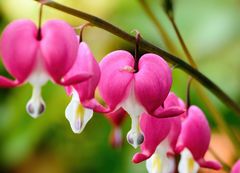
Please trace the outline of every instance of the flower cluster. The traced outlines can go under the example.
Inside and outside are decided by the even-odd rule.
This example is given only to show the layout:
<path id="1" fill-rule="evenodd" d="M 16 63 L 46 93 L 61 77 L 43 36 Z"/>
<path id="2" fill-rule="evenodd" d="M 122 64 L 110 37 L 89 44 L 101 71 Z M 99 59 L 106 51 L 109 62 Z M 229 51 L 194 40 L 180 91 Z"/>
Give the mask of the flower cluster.
<path id="1" fill-rule="evenodd" d="M 200 167 L 215 169 L 216 170 L 222 168 L 219 163 L 212 161 L 205 161 L 204 156 L 208 149 L 210 140 L 210 129 L 206 118 L 201 109 L 193 105 L 186 108 L 185 103 L 172 92 L 170 92 L 172 81 L 172 73 L 170 67 L 164 59 L 157 55 L 152 53 L 148 53 L 136 59 L 128 52 L 123 50 L 119 50 L 112 52 L 105 56 L 99 64 L 95 59 L 87 44 L 77 37 L 72 27 L 63 21 L 55 20 L 51 20 L 46 23 L 41 28 L 37 28 L 34 23 L 28 20 L 17 20 L 8 25 L 2 34 L 0 44 L 0 49 L 4 66 L 7 70 L 15 79 L 9 79 L 0 75 L 0 87 L 16 87 L 29 82 L 33 87 L 33 94 L 26 107 L 28 113 L 35 118 L 45 111 L 45 104 L 41 96 L 41 87 L 49 80 L 56 84 L 64 86 L 68 95 L 73 97 L 66 109 L 65 115 L 74 133 L 81 133 L 88 122 L 92 117 L 94 112 L 103 113 L 106 118 L 111 122 L 113 129 L 110 139 L 111 143 L 115 147 L 121 146 L 122 142 L 121 133 L 121 126 L 127 114 L 131 117 L 131 128 L 127 135 L 127 140 L 134 148 L 141 147 L 141 152 L 134 155 L 133 162 L 138 163 L 146 160 L 147 169 L 149 173 L 173 173 L 178 168 L 179 173 L 194 173 L 198 171 Z M 95 91 L 98 87 L 101 96 L 106 105 L 106 107 L 99 103 L 95 97 Z M 178 166 L 176 161 L 179 154 L 181 157 Z"/>

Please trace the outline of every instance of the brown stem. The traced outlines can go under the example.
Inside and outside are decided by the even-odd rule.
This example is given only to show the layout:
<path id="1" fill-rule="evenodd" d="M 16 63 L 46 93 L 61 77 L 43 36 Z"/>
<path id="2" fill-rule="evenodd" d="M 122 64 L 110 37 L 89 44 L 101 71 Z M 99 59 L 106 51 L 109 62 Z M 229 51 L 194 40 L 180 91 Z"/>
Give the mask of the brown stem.
<path id="1" fill-rule="evenodd" d="M 38 23 L 38 27 L 37 40 L 41 40 L 42 37 L 41 32 L 42 19 L 43 5 L 44 4 L 40 4 L 39 15 Z"/>
<path id="2" fill-rule="evenodd" d="M 78 26 L 80 27 L 75 27 L 75 29 L 79 29 L 80 30 L 79 35 L 79 42 L 80 44 L 83 40 L 83 32 L 85 28 L 89 26 L 94 26 L 92 24 L 88 22 L 89 23 L 86 23 L 82 25 Z"/>
<path id="3" fill-rule="evenodd" d="M 187 84 L 186 97 L 186 110 L 188 110 L 188 108 L 189 108 L 191 104 L 190 95 L 190 90 L 192 81 L 192 77 L 189 77 Z"/>
<path id="4" fill-rule="evenodd" d="M 136 37 L 135 52 L 135 60 L 134 67 L 135 73 L 137 73 L 139 69 L 138 70 L 138 65 L 140 57 L 139 52 L 139 44 L 141 37 L 140 32 L 138 30 L 134 30 L 135 33 L 136 31 Z"/>

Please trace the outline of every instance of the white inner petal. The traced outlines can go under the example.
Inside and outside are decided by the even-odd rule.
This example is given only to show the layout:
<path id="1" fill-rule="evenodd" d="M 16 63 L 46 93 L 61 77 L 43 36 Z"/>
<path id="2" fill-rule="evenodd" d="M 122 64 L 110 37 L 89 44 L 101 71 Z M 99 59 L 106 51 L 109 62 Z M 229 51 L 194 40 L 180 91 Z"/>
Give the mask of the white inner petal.
<path id="1" fill-rule="evenodd" d="M 190 151 L 186 148 L 181 152 L 181 157 L 178 168 L 179 173 L 197 173 L 199 169 L 199 165 L 194 159 Z"/>
<path id="2" fill-rule="evenodd" d="M 173 157 L 169 157 L 168 158 L 167 153 L 170 147 L 168 139 L 167 138 L 159 144 L 154 154 L 146 161 L 146 165 L 148 172 L 149 173 L 174 173 L 175 167 L 175 161 Z"/>
<path id="3" fill-rule="evenodd" d="M 66 117 L 69 122 L 73 132 L 76 133 L 81 133 L 84 129 L 89 120 L 92 118 L 93 114 L 93 110 L 86 108 L 83 107 L 80 102 L 78 95 L 78 94 L 73 88 L 72 98 L 66 109 L 65 113 Z"/>
<path id="4" fill-rule="evenodd" d="M 139 122 L 139 118 L 142 113 L 146 111 L 145 110 L 144 107 L 139 104 L 136 98 L 134 90 L 134 84 L 133 81 L 130 87 L 129 95 L 128 96 L 120 105 L 129 115 L 131 119 L 131 129 L 128 133 L 128 142 L 135 148 L 136 148 L 140 145 L 142 140 L 143 140 L 143 135 L 141 132 Z"/>
<path id="5" fill-rule="evenodd" d="M 34 118 L 37 118 L 40 114 L 44 112 L 45 108 L 45 104 L 42 98 L 41 94 L 41 90 L 42 86 L 46 84 L 46 83 L 49 79 L 49 77 L 45 69 L 41 60 L 42 60 L 40 53 L 38 53 L 37 62 L 35 67 L 33 71 L 27 81 L 32 85 L 33 89 L 32 96 L 30 100 L 28 102 L 26 108 L 27 112 Z"/>

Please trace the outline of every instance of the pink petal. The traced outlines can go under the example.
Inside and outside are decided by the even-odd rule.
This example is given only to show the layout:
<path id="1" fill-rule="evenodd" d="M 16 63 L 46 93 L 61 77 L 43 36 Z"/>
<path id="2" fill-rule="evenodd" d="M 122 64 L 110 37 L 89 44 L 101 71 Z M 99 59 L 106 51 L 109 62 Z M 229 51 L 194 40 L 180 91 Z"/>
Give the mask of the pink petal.
<path id="1" fill-rule="evenodd" d="M 99 89 L 100 93 L 104 100 L 111 109 L 112 110 L 114 110 L 118 104 L 120 104 L 123 100 L 128 94 L 129 87 L 134 75 L 133 70 L 132 71 L 134 64 L 134 60 L 132 56 L 129 52 L 120 50 L 111 53 L 104 57 L 102 61 L 100 63 L 100 67 L 102 74 L 101 73 L 101 78 L 99 84 Z"/>
<path id="2" fill-rule="evenodd" d="M 37 29 L 35 25 L 32 21 L 28 20 L 16 20 L 7 26 L 3 32 L 0 43 L 0 49 L 2 57 L 3 63 L 7 70 L 12 76 L 16 78 L 18 82 L 13 82 L 1 76 L 1 82 L 2 86 L 11 87 L 15 86 L 20 83 L 24 82 L 29 75 L 32 71 L 35 64 L 38 46 L 39 44 L 36 38 L 37 36 Z"/>
<path id="3" fill-rule="evenodd" d="M 162 105 L 168 94 L 170 90 L 172 83 L 172 78 L 171 71 L 167 63 L 159 56 L 155 54 L 154 54 L 149 53 L 144 55 L 140 58 L 139 65 L 139 70 L 135 75 L 135 91 L 137 98 L 140 102 L 151 115 L 156 109 Z"/>
<path id="4" fill-rule="evenodd" d="M 233 166 L 231 172 L 232 173 L 239 173 L 240 171 L 240 160 L 238 160 Z"/>
<path id="5" fill-rule="evenodd" d="M 210 128 L 208 124 L 208 122 L 204 114 L 198 107 L 194 106 L 190 106 L 188 110 L 188 114 L 186 118 L 183 120 L 182 125 L 182 130 L 180 135 L 179 138 L 177 150 L 179 151 L 184 147 L 188 148 L 191 152 L 195 160 L 199 160 L 203 158 L 205 154 L 208 149 L 210 140 Z"/>
<path id="6" fill-rule="evenodd" d="M 151 115 L 158 118 L 168 118 L 178 116 L 181 114 L 183 114 L 185 111 L 186 110 L 178 106 L 173 106 L 169 108 L 164 108 L 160 107 Z"/>
<path id="7" fill-rule="evenodd" d="M 176 96 L 173 92 L 170 92 L 164 102 L 163 106 L 161 106 L 157 109 L 155 111 L 152 115 L 159 118 L 174 117 L 179 115 L 185 113 L 185 105 L 181 99 Z"/>
<path id="8" fill-rule="evenodd" d="M 43 55 L 44 61 L 45 66 L 49 74 L 50 74 L 54 81 L 60 84 L 65 84 L 61 82 L 62 77 L 68 72 L 73 65 L 77 57 L 78 43 L 76 35 L 72 27 L 63 21 L 57 20 L 49 20 L 41 29 L 42 33 L 41 46 L 41 50 Z"/>
<path id="9" fill-rule="evenodd" d="M 101 72 L 98 64 L 90 50 L 87 44 L 83 42 L 81 42 L 79 46 L 77 58 L 74 64 L 67 74 L 64 78 L 67 78 L 72 76 L 77 75 L 80 73 L 88 73 L 92 74 L 91 78 L 83 82 L 76 83 L 73 87 L 78 93 L 80 98 L 81 102 L 87 100 L 94 98 L 95 90 L 97 86 L 100 79 Z"/>
<path id="10" fill-rule="evenodd" d="M 141 152 L 134 155 L 133 160 L 134 163 L 138 163 L 150 157 L 155 151 L 157 147 L 167 136 L 168 135 L 171 128 L 171 119 L 159 119 L 152 116 L 148 114 L 144 113 L 141 115 L 140 126 L 142 131 L 144 135 L 144 141 L 142 145 L 141 146 Z"/>
<path id="11" fill-rule="evenodd" d="M 80 73 L 74 76 L 72 76 L 68 78 L 69 77 L 64 78 L 64 80 L 59 81 L 59 84 L 66 86 L 75 85 L 82 82 L 89 80 L 93 75 L 91 73 L 83 72 L 81 73 Z"/>
<path id="12" fill-rule="evenodd" d="M 87 44 L 83 42 L 81 42 L 79 46 L 78 52 L 77 59 L 72 67 L 64 78 L 69 78 L 75 75 L 77 75 L 83 73 L 89 73 L 93 75 L 87 80 L 82 82 L 76 83 L 72 86 L 77 92 L 79 96 L 80 100 L 84 107 L 94 110 L 96 112 L 101 112 L 101 113 L 105 112 L 109 112 L 110 110 L 101 105 L 95 98 L 94 100 L 95 91 L 100 79 L 101 71 L 100 73 L 100 68 L 98 64 L 90 50 Z M 68 93 L 71 90 L 67 89 Z"/>
<path id="13" fill-rule="evenodd" d="M 150 158 L 153 153 L 144 152 L 146 153 L 143 152 L 139 153 L 141 152 L 137 153 L 133 156 L 132 162 L 135 163 L 139 163 L 146 160 Z"/>
<path id="14" fill-rule="evenodd" d="M 8 88 L 15 87 L 21 84 L 18 80 L 12 80 L 2 76 L 0 76 L 0 87 Z"/>
<path id="15" fill-rule="evenodd" d="M 198 162 L 201 167 L 206 168 L 207 168 L 215 170 L 219 170 L 223 167 L 222 166 L 220 163 L 213 161 L 205 161 L 204 159 L 200 159 Z M 238 171 L 237 173 L 239 173 Z"/>
<path id="16" fill-rule="evenodd" d="M 179 135 L 180 135 L 181 129 L 182 128 L 181 123 L 181 117 L 173 117 L 175 118 L 171 118 L 171 129 L 168 135 L 168 139 L 170 143 L 170 150 L 168 151 L 168 155 L 171 154 L 169 155 L 173 155 L 177 154 L 176 149 L 175 151 L 177 143 Z"/>
<path id="17" fill-rule="evenodd" d="M 90 109 L 91 109 L 95 112 L 102 113 L 106 113 L 110 112 L 110 108 L 107 108 L 100 104 L 97 100 L 93 98 L 94 99 L 88 100 L 84 100 L 86 101 L 81 102 L 84 107 Z"/>

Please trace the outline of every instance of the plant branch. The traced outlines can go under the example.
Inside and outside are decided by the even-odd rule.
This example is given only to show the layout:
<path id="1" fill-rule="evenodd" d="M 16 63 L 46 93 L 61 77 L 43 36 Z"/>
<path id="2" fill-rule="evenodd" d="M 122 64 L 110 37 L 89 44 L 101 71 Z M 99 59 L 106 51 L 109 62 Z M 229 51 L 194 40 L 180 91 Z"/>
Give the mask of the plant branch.
<path id="1" fill-rule="evenodd" d="M 139 43 L 139 48 L 146 51 L 150 52 L 155 53 L 165 58 L 166 61 L 175 65 L 190 75 L 197 80 L 203 85 L 207 88 L 217 97 L 225 104 L 233 110 L 240 116 L 240 108 L 238 104 L 234 101 L 222 90 L 214 83 L 204 75 L 194 68 L 179 58 L 171 54 L 152 44 L 143 39 L 141 39 Z M 49 1 L 43 4 L 45 4 L 45 5 L 59 10 L 69 14 L 88 21 L 93 24 L 97 27 L 101 28 L 127 41 L 133 44 L 135 44 L 135 37 L 131 35 L 117 27 L 95 16 L 65 6 L 53 1 Z M 39 2 L 41 1 L 39 0 L 33 0 Z"/>

